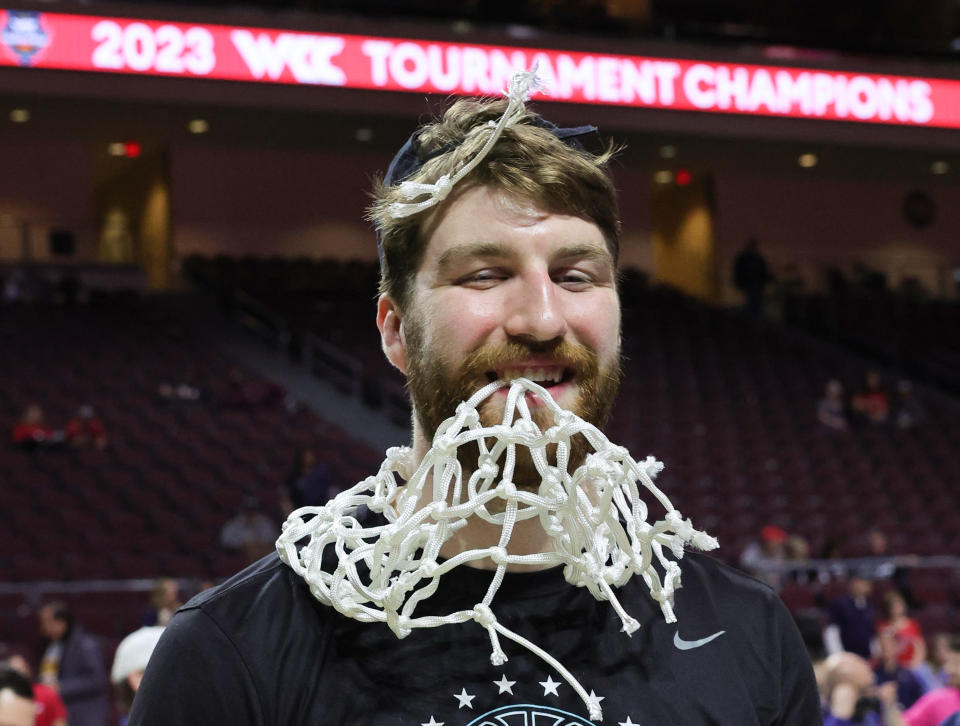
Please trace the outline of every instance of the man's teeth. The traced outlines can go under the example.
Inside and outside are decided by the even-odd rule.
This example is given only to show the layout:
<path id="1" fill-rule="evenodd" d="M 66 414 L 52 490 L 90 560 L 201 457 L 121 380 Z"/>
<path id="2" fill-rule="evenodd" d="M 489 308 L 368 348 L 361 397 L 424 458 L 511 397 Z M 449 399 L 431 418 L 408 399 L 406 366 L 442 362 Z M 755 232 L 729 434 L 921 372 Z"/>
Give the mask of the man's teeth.
<path id="1" fill-rule="evenodd" d="M 563 370 L 559 368 L 527 368 L 523 369 L 511 369 L 503 371 L 500 377 L 503 381 L 510 382 L 520 377 L 539 383 L 558 383 L 562 380 Z"/>

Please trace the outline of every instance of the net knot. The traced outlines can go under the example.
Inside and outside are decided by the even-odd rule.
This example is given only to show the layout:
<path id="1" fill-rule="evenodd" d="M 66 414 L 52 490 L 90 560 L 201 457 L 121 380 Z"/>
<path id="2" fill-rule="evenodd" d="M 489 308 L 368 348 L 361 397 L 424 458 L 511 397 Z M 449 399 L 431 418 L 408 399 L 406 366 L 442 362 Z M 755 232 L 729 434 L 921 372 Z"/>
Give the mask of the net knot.
<path id="1" fill-rule="evenodd" d="M 450 458 L 455 458 L 457 449 L 459 445 L 454 437 L 446 434 L 435 437 L 432 446 L 433 450 L 441 457 Z"/>
<path id="2" fill-rule="evenodd" d="M 508 551 L 503 547 L 498 546 L 490 548 L 490 559 L 498 566 L 507 564 L 508 560 Z"/>
<path id="3" fill-rule="evenodd" d="M 492 455 L 488 454 L 483 454 L 478 461 L 478 473 L 481 480 L 492 480 L 497 476 L 499 469 Z"/>
<path id="4" fill-rule="evenodd" d="M 510 481 L 506 480 L 498 484 L 495 490 L 498 496 L 504 499 L 509 500 L 515 497 L 517 492 L 516 485 Z"/>
<path id="5" fill-rule="evenodd" d="M 433 578 L 440 565 L 436 561 L 430 560 L 426 560 L 420 563 L 419 569 L 425 577 Z"/>
<path id="6" fill-rule="evenodd" d="M 473 610 L 474 618 L 479 624 L 486 628 L 492 627 L 497 621 L 496 617 L 489 606 L 483 603 L 477 603 Z"/>

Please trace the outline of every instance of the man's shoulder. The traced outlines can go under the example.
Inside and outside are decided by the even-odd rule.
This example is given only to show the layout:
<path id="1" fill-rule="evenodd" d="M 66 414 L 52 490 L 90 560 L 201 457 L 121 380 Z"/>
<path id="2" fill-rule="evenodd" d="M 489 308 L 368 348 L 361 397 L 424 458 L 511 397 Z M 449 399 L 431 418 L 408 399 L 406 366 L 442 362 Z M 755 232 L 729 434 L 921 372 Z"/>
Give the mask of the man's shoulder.
<path id="1" fill-rule="evenodd" d="M 687 551 L 680 562 L 683 586 L 687 587 L 696 582 L 698 586 L 712 590 L 724 595 L 760 602 L 768 602 L 777 600 L 777 594 L 768 584 L 740 570 L 721 561 L 710 555 L 699 552 Z"/>
<path id="2" fill-rule="evenodd" d="M 201 610 L 209 614 L 237 607 L 242 602 L 252 600 L 263 602 L 265 597 L 271 601 L 296 597 L 295 591 L 299 578 L 279 558 L 275 553 L 271 553 L 231 576 L 220 584 L 199 593 L 182 606 L 177 612 L 188 612 L 192 610 Z"/>
<path id="3" fill-rule="evenodd" d="M 792 617 L 775 590 L 765 583 L 708 555 L 688 551 L 680 562 L 682 575 L 681 586 L 677 591 L 675 608 L 678 618 L 695 624 L 702 620 L 705 628 L 707 623 L 717 623 L 720 628 L 736 627 L 744 631 L 745 636 L 762 639 L 796 629 Z"/>

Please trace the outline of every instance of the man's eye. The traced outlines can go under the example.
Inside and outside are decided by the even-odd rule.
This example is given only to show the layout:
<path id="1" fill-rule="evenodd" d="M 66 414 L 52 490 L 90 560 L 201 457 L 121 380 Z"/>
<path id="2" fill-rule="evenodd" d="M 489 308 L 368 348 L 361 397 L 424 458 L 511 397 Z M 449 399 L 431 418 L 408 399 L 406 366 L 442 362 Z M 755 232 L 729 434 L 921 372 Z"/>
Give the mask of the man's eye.
<path id="1" fill-rule="evenodd" d="M 463 276 L 458 282 L 463 285 L 482 286 L 490 286 L 506 278 L 506 276 L 503 272 L 495 270 L 482 270 Z"/>
<path id="2" fill-rule="evenodd" d="M 590 285 L 593 281 L 592 277 L 585 272 L 567 271 L 560 275 L 556 279 L 558 283 L 569 289 L 579 289 Z"/>

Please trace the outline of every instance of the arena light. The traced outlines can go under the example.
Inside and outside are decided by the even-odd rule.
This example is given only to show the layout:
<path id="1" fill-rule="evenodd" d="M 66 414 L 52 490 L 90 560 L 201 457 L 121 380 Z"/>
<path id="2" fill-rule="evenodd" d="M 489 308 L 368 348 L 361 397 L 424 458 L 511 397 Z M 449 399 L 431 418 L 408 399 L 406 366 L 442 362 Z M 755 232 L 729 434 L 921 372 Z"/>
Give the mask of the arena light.
<path id="1" fill-rule="evenodd" d="M 658 184 L 668 184 L 672 183 L 673 179 L 673 175 L 672 171 L 668 170 L 659 170 L 654 173 L 654 181 Z"/>
<path id="2" fill-rule="evenodd" d="M 804 153 L 799 156 L 797 160 L 798 165 L 804 168 L 812 168 L 816 166 L 819 160 L 816 154 L 810 153 Z"/>
<path id="3" fill-rule="evenodd" d="M 114 156 L 120 157 L 126 155 L 125 142 L 113 142 L 108 145 L 107 150 L 109 155 Z"/>
<path id="4" fill-rule="evenodd" d="M 685 168 L 681 168 L 675 172 L 674 177 L 676 184 L 680 186 L 687 186 L 692 182 L 693 176 L 691 172 Z"/>
<path id="5" fill-rule="evenodd" d="M 204 119 L 198 119 L 200 118 L 191 120 L 188 124 L 188 129 L 191 134 L 205 134 L 209 129 L 209 123 Z"/>
<path id="6" fill-rule="evenodd" d="M 370 142 L 374 136 L 373 130 L 367 127 L 360 127 L 355 130 L 354 135 L 355 140 L 362 143 Z"/>
<path id="7" fill-rule="evenodd" d="M 29 121 L 31 117 L 30 111 L 25 108 L 17 108 L 11 110 L 9 114 L 10 121 L 14 123 L 25 123 Z"/>
<path id="8" fill-rule="evenodd" d="M 675 158 L 677 154 L 677 150 L 676 146 L 668 144 L 669 145 L 664 145 L 659 148 L 659 154 L 661 158 L 666 159 L 670 159 Z"/>
<path id="9" fill-rule="evenodd" d="M 941 160 L 937 160 L 932 163 L 930 168 L 931 173 L 935 175 L 944 175 L 948 173 L 950 169 L 949 164 L 945 161 Z"/>
<path id="10" fill-rule="evenodd" d="M 143 147 L 137 142 L 133 141 L 129 141 L 124 143 L 124 155 L 129 158 L 135 158 L 140 156 Z"/>

